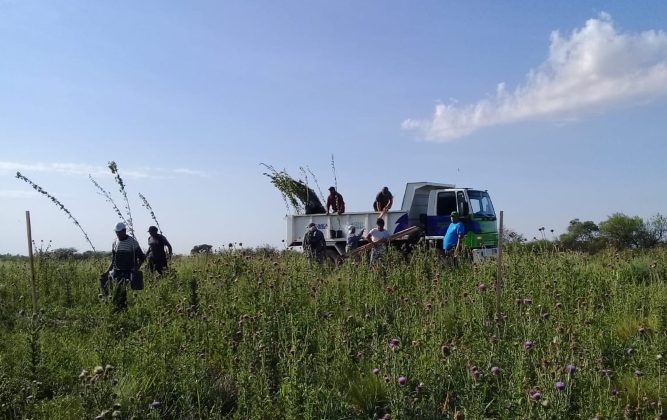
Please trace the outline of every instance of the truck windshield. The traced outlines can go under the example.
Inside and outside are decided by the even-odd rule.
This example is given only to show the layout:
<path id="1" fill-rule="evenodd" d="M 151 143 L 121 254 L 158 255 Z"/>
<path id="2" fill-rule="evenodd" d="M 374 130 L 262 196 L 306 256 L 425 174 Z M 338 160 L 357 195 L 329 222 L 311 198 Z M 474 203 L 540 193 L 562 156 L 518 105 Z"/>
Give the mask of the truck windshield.
<path id="1" fill-rule="evenodd" d="M 495 218 L 495 213 L 490 197 L 488 193 L 484 191 L 468 190 L 468 194 L 470 205 L 471 212 L 476 216 L 481 217 L 491 217 Z"/>

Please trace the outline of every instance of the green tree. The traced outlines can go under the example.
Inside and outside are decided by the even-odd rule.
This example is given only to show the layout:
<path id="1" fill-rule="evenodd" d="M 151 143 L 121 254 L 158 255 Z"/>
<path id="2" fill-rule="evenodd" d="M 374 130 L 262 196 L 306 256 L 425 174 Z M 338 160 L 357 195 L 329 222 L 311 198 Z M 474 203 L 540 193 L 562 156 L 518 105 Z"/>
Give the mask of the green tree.
<path id="1" fill-rule="evenodd" d="M 199 254 L 207 254 L 212 252 L 212 245 L 204 244 L 200 244 L 202 245 L 197 245 L 192 248 L 191 253 L 192 255 Z"/>
<path id="2" fill-rule="evenodd" d="M 639 240 L 640 246 L 648 248 L 663 244 L 667 241 L 667 217 L 657 213 L 656 215 L 645 221 L 643 225 L 643 230 L 641 231 Z"/>
<path id="3" fill-rule="evenodd" d="M 581 251 L 593 253 L 598 251 L 605 247 L 605 240 L 600 235 L 600 228 L 592 221 L 581 221 L 577 218 L 570 221 L 567 232 L 559 236 L 560 245 L 565 249 Z"/>
<path id="4" fill-rule="evenodd" d="M 640 247 L 642 243 L 642 237 L 645 231 L 645 225 L 643 220 L 638 216 L 631 217 L 621 213 L 614 213 L 606 220 L 600 223 L 599 228 L 601 235 L 608 240 L 611 245 L 618 249 L 636 247 Z"/>

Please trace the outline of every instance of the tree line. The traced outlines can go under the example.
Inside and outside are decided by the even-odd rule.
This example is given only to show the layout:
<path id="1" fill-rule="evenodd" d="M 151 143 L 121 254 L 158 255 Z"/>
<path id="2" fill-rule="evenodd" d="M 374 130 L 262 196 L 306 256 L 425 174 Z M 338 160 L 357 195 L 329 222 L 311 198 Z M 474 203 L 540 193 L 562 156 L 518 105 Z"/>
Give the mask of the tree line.
<path id="1" fill-rule="evenodd" d="M 579 218 L 571 219 L 566 232 L 557 237 L 547 240 L 544 227 L 539 229 L 542 238 L 533 237 L 533 241 L 529 241 L 522 235 L 515 232 L 510 229 L 504 235 L 504 240 L 511 244 L 539 244 L 545 242 L 557 245 L 559 249 L 595 253 L 607 248 L 613 248 L 618 250 L 629 249 L 646 249 L 667 244 L 667 217 L 660 214 L 644 219 L 638 216 L 629 216 L 622 213 L 614 213 L 605 220 L 597 224 L 589 220 L 583 221 Z"/>

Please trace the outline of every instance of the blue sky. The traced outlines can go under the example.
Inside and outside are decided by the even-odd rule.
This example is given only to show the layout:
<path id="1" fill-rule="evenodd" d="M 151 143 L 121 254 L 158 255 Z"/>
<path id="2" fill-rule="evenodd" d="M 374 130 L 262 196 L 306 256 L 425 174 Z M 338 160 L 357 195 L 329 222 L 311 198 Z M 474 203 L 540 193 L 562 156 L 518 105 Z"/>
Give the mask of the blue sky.
<path id="1" fill-rule="evenodd" d="M 298 176 L 300 166 L 309 166 L 324 191 L 332 183 L 331 154 L 335 156 L 338 185 L 350 211 L 368 210 L 378 188 L 387 185 L 401 199 L 406 181 L 435 181 L 490 190 L 496 209 L 505 211 L 506 225 L 532 239 L 541 225 L 562 234 L 573 217 L 599 222 L 615 211 L 646 217 L 667 212 L 665 156 L 667 120 L 667 5 L 663 2 L 559 2 L 338 1 L 62 2 L 0 0 L 0 227 L 4 232 L 0 253 L 26 253 L 24 210 L 31 210 L 35 240 L 53 240 L 53 247 L 89 248 L 79 231 L 56 207 L 14 177 L 17 169 L 60 199 L 79 220 L 98 249 L 111 248 L 116 215 L 87 178 L 90 173 L 122 203 L 105 163 L 115 159 L 127 184 L 136 228 L 142 232 L 152 222 L 136 194 L 143 193 L 153 206 L 164 232 L 179 253 L 187 253 L 195 244 L 208 243 L 217 247 L 232 242 L 280 246 L 286 230 L 283 198 L 262 174 L 261 161 Z"/>

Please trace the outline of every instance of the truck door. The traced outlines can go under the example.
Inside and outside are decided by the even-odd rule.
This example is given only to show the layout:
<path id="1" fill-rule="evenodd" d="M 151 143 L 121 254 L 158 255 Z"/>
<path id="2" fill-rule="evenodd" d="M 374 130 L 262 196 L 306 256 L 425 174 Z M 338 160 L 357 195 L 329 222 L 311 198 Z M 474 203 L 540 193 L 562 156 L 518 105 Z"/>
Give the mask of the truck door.
<path id="1" fill-rule="evenodd" d="M 450 222 L 450 216 L 453 211 L 457 211 L 459 207 L 457 201 L 457 192 L 453 190 L 448 190 L 444 191 L 438 191 L 435 204 L 435 215 L 427 216 L 426 236 L 442 236 L 446 228 Z"/>

